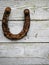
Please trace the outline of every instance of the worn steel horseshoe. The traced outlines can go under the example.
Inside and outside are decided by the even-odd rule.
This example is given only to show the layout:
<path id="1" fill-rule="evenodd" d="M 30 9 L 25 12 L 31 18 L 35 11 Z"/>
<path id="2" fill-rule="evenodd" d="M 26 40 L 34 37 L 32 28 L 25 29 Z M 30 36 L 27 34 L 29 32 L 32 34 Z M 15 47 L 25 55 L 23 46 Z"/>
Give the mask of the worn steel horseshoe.
<path id="1" fill-rule="evenodd" d="M 25 9 L 24 12 L 24 19 L 25 17 L 24 21 L 25 20 L 22 31 L 18 34 L 12 34 L 9 29 L 8 24 L 8 20 L 11 10 L 10 6 L 9 8 L 8 6 L 5 10 L 2 21 L 2 26 L 4 37 L 5 35 L 8 39 L 13 40 L 18 40 L 24 37 L 25 36 L 26 36 L 30 26 L 30 13 L 28 9 Z"/>

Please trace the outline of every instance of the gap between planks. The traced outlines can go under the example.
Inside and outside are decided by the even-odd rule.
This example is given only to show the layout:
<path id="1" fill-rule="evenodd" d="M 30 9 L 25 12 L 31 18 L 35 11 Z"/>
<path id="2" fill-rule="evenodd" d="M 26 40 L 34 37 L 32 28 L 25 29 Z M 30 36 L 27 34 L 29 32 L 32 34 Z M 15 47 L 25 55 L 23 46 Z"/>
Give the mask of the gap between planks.
<path id="1" fill-rule="evenodd" d="M 32 19 L 29 21 L 49 21 L 49 19 Z M 26 21 L 23 19 L 18 19 L 16 20 L 7 20 L 10 21 Z M 0 21 L 2 21 L 1 19 Z"/>

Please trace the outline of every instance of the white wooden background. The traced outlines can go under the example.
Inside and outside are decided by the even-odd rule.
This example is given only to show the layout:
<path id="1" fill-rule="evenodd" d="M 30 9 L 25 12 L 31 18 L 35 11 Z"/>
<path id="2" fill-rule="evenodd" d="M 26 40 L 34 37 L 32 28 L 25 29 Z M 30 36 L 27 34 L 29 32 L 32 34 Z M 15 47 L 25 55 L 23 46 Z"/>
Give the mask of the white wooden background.
<path id="1" fill-rule="evenodd" d="M 40 64 L 42 65 L 43 64 L 47 64 L 45 65 L 49 64 L 49 0 L 0 0 L 0 65 L 20 65 L 24 64 L 22 65 L 26 64 L 24 65 Z M 23 28 L 24 18 L 24 12 L 23 14 L 24 9 L 28 8 L 30 11 L 30 17 L 31 19 L 30 24 L 30 28 L 28 33 L 27 36 L 20 40 L 16 41 L 11 41 L 9 40 L 5 37 L 4 37 L 2 29 L 2 19 L 5 8 L 9 6 L 10 8 L 11 6 L 12 11 L 11 9 L 11 13 L 9 19 L 9 27 L 11 32 L 15 34 L 19 33 L 22 29 Z"/>

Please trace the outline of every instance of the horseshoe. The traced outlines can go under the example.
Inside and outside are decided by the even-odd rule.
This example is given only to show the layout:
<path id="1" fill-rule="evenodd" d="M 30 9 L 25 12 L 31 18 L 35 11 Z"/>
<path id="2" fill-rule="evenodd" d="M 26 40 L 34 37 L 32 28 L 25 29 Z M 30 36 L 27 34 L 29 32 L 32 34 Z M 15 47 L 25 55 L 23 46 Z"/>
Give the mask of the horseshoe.
<path id="1" fill-rule="evenodd" d="M 8 6 L 5 10 L 2 21 L 2 27 L 4 36 L 11 40 L 18 40 L 24 37 L 25 36 L 26 36 L 30 26 L 30 13 L 28 9 L 25 9 L 24 12 L 24 19 L 25 17 L 24 21 L 25 20 L 22 31 L 20 33 L 16 34 L 12 34 L 9 29 L 8 24 L 8 22 L 9 18 L 8 20 L 11 10 L 10 6 L 9 8 Z"/>

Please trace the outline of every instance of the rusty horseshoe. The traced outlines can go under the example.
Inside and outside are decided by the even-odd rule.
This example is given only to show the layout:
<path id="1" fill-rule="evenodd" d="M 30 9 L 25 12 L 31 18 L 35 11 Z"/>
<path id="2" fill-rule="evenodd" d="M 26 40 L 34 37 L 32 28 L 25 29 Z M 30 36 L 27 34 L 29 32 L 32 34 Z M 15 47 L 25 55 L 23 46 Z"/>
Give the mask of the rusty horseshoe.
<path id="1" fill-rule="evenodd" d="M 25 9 L 24 12 L 24 19 L 25 17 L 24 21 L 25 20 L 22 31 L 18 34 L 12 34 L 9 29 L 8 24 L 9 17 L 11 10 L 10 6 L 9 8 L 8 6 L 5 10 L 2 21 L 2 26 L 4 37 L 5 35 L 8 39 L 13 40 L 18 40 L 24 37 L 25 36 L 26 36 L 30 26 L 30 13 L 28 9 Z"/>

